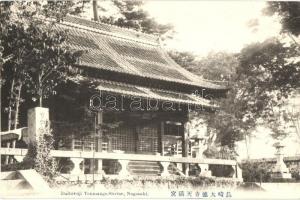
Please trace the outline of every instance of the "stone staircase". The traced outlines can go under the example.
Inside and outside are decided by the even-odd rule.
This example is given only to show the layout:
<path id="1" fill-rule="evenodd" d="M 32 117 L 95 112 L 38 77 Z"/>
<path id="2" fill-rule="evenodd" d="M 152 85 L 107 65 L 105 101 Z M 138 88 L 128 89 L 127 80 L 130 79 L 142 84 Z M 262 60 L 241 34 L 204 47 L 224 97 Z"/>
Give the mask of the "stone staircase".
<path id="1" fill-rule="evenodd" d="M 10 194 L 17 195 L 31 193 L 35 193 L 44 192 L 50 190 L 49 186 L 48 185 L 43 179 L 36 171 L 31 169 L 32 170 L 24 170 L 5 172 L 1 172 L 0 179 L 0 193 L 3 194 Z"/>
<path id="2" fill-rule="evenodd" d="M 1 189 L 0 187 L 0 192 L 10 193 L 14 193 L 15 191 L 19 191 L 18 192 L 31 190 L 33 189 L 29 183 L 25 180 L 21 174 L 16 171 L 12 171 L 10 172 L 1 172 L 0 181 Z"/>
<path id="3" fill-rule="evenodd" d="M 159 176 L 162 170 L 160 165 L 158 162 L 148 161 L 130 161 L 128 164 L 128 169 L 131 175 L 142 176 Z"/>
<path id="4" fill-rule="evenodd" d="M 131 175 L 136 176 L 160 176 L 161 172 L 162 172 L 162 168 L 159 162 L 151 161 L 130 161 L 128 164 L 128 169 Z M 168 168 L 170 175 L 184 175 L 178 171 L 179 171 L 174 164 L 170 164 Z"/>

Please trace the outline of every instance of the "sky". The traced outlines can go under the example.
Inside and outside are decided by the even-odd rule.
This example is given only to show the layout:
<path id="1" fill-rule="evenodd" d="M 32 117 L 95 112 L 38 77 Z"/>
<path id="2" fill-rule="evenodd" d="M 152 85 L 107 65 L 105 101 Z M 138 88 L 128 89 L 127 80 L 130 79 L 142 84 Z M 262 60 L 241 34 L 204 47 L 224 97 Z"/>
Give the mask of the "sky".
<path id="1" fill-rule="evenodd" d="M 173 39 L 166 42 L 167 48 L 193 52 L 195 54 L 204 56 L 212 51 L 223 51 L 237 53 L 246 45 L 252 43 L 261 42 L 270 37 L 278 36 L 281 26 L 277 18 L 275 17 L 264 16 L 262 12 L 266 5 L 266 2 L 260 1 L 190 1 L 171 1 L 153 0 L 147 1 L 144 8 L 160 23 L 172 23 L 176 32 Z M 270 130 L 263 127 L 259 127 L 250 139 L 250 143 L 248 147 L 248 153 L 244 141 L 238 143 L 237 146 L 240 159 L 246 158 L 248 155 L 252 158 L 263 158 L 274 157 L 275 149 L 273 145 L 276 141 L 270 138 Z M 294 148 L 298 145 L 297 135 L 293 134 L 282 142 L 287 145 L 284 150 L 285 155 L 293 156 L 300 153 L 300 148 Z"/>
<path id="2" fill-rule="evenodd" d="M 212 51 L 217 51 L 238 52 L 247 44 L 255 42 L 260 42 L 270 37 L 275 36 L 280 32 L 280 25 L 277 19 L 262 15 L 262 10 L 265 6 L 265 2 L 261 1 L 189 1 L 178 1 L 147 0 L 144 8 L 159 22 L 164 23 L 172 23 L 176 32 L 174 38 L 166 43 L 166 48 L 173 48 L 184 51 L 190 51 L 200 55 L 205 55 Z M 258 26 L 250 28 L 248 24 L 254 24 Z"/>

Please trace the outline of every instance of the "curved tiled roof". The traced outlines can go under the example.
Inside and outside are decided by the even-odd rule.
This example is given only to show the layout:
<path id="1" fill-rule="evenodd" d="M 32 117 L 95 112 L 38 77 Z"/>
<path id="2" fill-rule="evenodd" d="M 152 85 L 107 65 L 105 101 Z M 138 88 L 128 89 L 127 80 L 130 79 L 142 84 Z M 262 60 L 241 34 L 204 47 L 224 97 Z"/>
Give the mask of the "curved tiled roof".
<path id="1" fill-rule="evenodd" d="M 211 89 L 226 89 L 224 86 L 218 85 L 193 74 L 175 63 L 161 47 L 157 37 L 128 29 L 88 20 L 73 16 L 68 16 L 58 25 L 58 29 L 67 30 L 69 38 L 67 42 L 70 47 L 79 50 L 86 50 L 84 54 L 80 57 L 78 64 L 96 68 L 139 76 L 147 78 L 163 80 Z"/>
<path id="2" fill-rule="evenodd" d="M 81 76 L 82 75 L 78 75 L 74 77 L 69 77 L 69 80 L 76 83 L 88 85 L 89 87 L 100 91 L 114 93 L 123 95 L 132 96 L 148 99 L 154 99 L 162 101 L 168 101 L 185 104 L 194 105 L 198 105 L 213 108 L 217 108 L 217 105 L 213 104 L 211 101 L 200 96 L 195 94 L 190 94 L 165 90 L 152 88 L 143 87 L 135 85 L 122 83 L 118 82 L 104 80 Z"/>

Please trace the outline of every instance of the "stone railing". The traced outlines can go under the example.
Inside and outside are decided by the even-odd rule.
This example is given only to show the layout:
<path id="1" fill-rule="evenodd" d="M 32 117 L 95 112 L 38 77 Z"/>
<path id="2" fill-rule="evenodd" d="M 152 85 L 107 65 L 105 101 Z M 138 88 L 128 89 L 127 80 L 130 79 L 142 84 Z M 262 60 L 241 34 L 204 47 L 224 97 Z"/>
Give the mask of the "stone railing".
<path id="1" fill-rule="evenodd" d="M 234 172 L 231 177 L 242 181 L 242 173 L 239 167 L 237 162 L 233 160 L 215 159 L 201 159 L 186 157 L 171 157 L 156 155 L 146 155 L 134 154 L 114 153 L 100 152 L 86 151 L 70 151 L 56 150 L 52 150 L 51 155 L 56 158 L 70 158 L 70 159 L 74 166 L 70 173 L 70 174 L 75 175 L 83 175 L 84 171 L 80 167 L 81 163 L 86 159 L 91 159 L 95 161 L 98 165 L 97 169 L 96 174 L 103 174 L 102 165 L 102 160 L 115 160 L 121 165 L 121 169 L 118 174 L 118 178 L 119 177 L 129 176 L 130 174 L 127 168 L 129 161 L 151 161 L 160 163 L 162 169 L 161 176 L 170 176 L 168 168 L 171 163 L 184 164 L 192 164 L 196 165 L 201 169 L 200 176 L 206 174 L 209 170 L 209 165 L 222 165 L 231 166 Z M 0 151 L 2 155 L 21 156 L 25 156 L 27 153 L 27 149 L 19 149 L 5 148 L 1 148 Z M 189 174 L 185 172 L 186 176 Z"/>

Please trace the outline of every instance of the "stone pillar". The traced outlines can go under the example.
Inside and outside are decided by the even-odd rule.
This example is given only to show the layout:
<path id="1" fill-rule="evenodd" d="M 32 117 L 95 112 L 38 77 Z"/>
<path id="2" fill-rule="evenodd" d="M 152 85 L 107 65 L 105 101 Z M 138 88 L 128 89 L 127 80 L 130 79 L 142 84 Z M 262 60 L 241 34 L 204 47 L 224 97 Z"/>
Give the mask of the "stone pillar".
<path id="1" fill-rule="evenodd" d="M 200 175 L 199 173 L 200 176 L 211 177 L 211 171 L 209 169 L 209 165 L 207 164 L 198 164 L 198 166 L 201 170 Z"/>
<path id="2" fill-rule="evenodd" d="M 240 179 L 238 180 L 243 181 L 242 174 L 242 170 L 239 166 L 237 162 L 236 165 L 233 165 L 231 166 L 233 171 L 232 172 L 232 176 L 231 174 L 232 178 Z"/>
<path id="3" fill-rule="evenodd" d="M 170 166 L 170 162 L 160 162 L 161 165 L 163 169 L 161 175 L 162 177 L 169 176 L 170 175 L 168 169 L 169 164 Z"/>
<path id="4" fill-rule="evenodd" d="M 95 173 L 100 174 L 104 174 L 103 167 L 102 169 L 103 164 L 103 160 L 101 159 L 97 159 L 96 163 L 97 161 L 97 172 Z"/>
<path id="5" fill-rule="evenodd" d="M 28 137 L 29 143 L 35 143 L 38 139 L 41 134 L 45 134 L 49 129 L 49 109 L 47 108 L 40 107 L 36 107 L 29 110 L 28 111 Z"/>
<path id="6" fill-rule="evenodd" d="M 242 174 L 242 170 L 237 163 L 236 168 L 236 178 L 241 180 L 242 181 L 243 181 Z"/>
<path id="7" fill-rule="evenodd" d="M 126 176 L 130 175 L 128 170 L 127 169 L 127 165 L 128 167 L 129 160 L 118 160 L 119 164 L 120 162 L 121 168 L 121 169 L 118 175 L 122 177 L 126 177 Z"/>
<path id="8" fill-rule="evenodd" d="M 84 173 L 84 171 L 80 169 L 80 164 L 85 160 L 82 158 L 70 158 L 71 162 L 74 164 L 74 168 L 71 170 L 70 174 L 75 175 L 85 174 Z"/>

